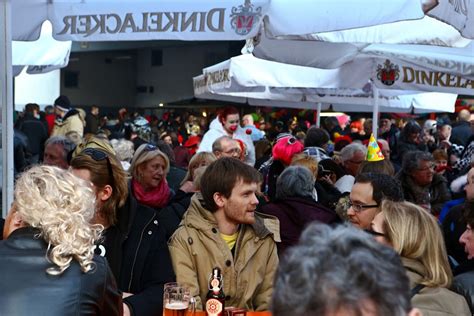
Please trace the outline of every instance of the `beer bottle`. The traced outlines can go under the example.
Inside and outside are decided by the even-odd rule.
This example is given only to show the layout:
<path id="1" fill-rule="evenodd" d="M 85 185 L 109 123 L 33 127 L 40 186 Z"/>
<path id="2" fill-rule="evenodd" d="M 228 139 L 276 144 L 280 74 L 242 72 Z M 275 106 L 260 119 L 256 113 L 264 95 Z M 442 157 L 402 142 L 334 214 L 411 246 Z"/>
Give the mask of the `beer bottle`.
<path id="1" fill-rule="evenodd" d="M 223 277 L 220 268 L 216 267 L 212 271 L 209 282 L 209 289 L 208 293 L 206 297 L 206 303 L 205 305 L 206 315 L 211 316 L 223 316 L 225 307 L 225 295 L 223 289 Z"/>

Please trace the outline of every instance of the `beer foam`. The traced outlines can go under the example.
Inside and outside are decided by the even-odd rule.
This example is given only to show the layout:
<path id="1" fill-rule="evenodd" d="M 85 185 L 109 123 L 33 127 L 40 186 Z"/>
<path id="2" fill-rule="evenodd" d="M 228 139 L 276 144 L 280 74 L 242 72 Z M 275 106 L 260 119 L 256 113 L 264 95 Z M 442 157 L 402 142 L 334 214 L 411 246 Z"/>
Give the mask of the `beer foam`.
<path id="1" fill-rule="evenodd" d="M 184 302 L 170 302 L 172 303 L 167 303 L 165 304 L 165 308 L 172 310 L 180 310 L 187 309 L 188 307 L 188 303 Z"/>

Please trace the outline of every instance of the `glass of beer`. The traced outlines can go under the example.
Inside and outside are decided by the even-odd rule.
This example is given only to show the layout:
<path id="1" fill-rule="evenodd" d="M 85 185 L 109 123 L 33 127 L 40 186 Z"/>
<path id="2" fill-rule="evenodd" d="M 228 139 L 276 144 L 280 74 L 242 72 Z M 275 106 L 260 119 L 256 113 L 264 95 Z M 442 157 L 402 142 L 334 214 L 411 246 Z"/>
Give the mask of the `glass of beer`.
<path id="1" fill-rule="evenodd" d="M 189 316 L 194 315 L 194 300 L 191 296 L 188 288 L 180 284 L 175 282 L 174 282 L 164 284 L 164 289 L 163 306 L 164 310 L 163 315 L 166 316 Z M 187 313 L 189 309 L 190 313 Z"/>

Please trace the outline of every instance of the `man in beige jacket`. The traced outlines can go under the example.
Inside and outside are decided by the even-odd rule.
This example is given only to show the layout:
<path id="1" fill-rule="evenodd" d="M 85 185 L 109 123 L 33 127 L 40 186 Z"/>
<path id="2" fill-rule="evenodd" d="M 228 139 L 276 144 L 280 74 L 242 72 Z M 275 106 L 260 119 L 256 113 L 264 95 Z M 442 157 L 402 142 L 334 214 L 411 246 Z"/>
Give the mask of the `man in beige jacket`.
<path id="1" fill-rule="evenodd" d="M 67 96 L 61 95 L 55 101 L 55 112 L 57 117 L 55 122 L 51 136 L 64 136 L 68 137 L 71 141 L 77 144 L 81 143 L 83 135 L 84 126 L 84 122 L 81 118 L 78 110 L 72 108 L 69 100 Z"/>
<path id="2" fill-rule="evenodd" d="M 211 272 L 214 267 L 219 267 L 223 274 L 223 289 L 226 296 L 225 306 L 231 306 L 260 311 L 268 310 L 273 288 L 273 280 L 278 264 L 278 259 L 275 241 L 279 241 L 279 221 L 274 217 L 255 213 L 258 203 L 256 195 L 259 186 L 260 176 L 256 170 L 237 159 L 225 157 L 214 162 L 208 166 L 201 179 L 201 193 L 195 194 L 179 228 L 170 239 L 169 246 L 177 281 L 188 286 L 196 300 L 198 309 L 203 309 L 209 289 L 208 285 Z"/>

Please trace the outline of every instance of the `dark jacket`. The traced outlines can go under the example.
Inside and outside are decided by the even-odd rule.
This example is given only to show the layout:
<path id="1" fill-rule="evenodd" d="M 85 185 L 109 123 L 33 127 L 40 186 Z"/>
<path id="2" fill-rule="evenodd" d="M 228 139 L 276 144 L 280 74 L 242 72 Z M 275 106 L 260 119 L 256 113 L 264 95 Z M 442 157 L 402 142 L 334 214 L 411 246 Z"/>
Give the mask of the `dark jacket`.
<path id="1" fill-rule="evenodd" d="M 44 148 L 44 143 L 48 137 L 48 133 L 47 128 L 43 122 L 36 118 L 30 113 L 26 113 L 22 119 L 18 121 L 17 125 L 17 129 L 24 133 L 28 139 L 28 144 L 27 149 L 29 154 L 33 155 L 43 156 Z"/>
<path id="2" fill-rule="evenodd" d="M 165 231 L 166 240 L 168 240 L 172 235 L 178 227 L 181 221 L 191 202 L 191 198 L 194 193 L 187 193 L 183 191 L 178 190 L 176 194 L 167 206 L 158 211 L 158 220 L 161 225 Z"/>
<path id="3" fill-rule="evenodd" d="M 468 144 L 468 140 L 472 134 L 472 130 L 469 122 L 465 121 L 460 121 L 453 127 L 450 139 L 452 143 L 454 143 L 460 145 L 465 146 Z"/>
<path id="4" fill-rule="evenodd" d="M 457 205 L 451 208 L 442 223 L 442 229 L 444 237 L 446 247 L 448 255 L 455 259 L 457 263 L 461 264 L 467 260 L 467 256 L 464 250 L 464 246 L 458 241 L 466 229 L 467 224 L 463 217 L 463 213 L 465 206 L 464 202 L 463 204 Z"/>
<path id="5" fill-rule="evenodd" d="M 277 243 L 278 253 L 280 257 L 288 247 L 295 245 L 298 241 L 301 233 L 307 224 L 314 221 L 330 224 L 339 221 L 339 219 L 335 212 L 328 209 L 310 198 L 292 197 L 281 200 L 277 200 L 273 203 L 269 203 L 261 208 L 262 213 L 272 215 L 278 218 L 280 222 L 280 232 L 281 242 Z"/>
<path id="6" fill-rule="evenodd" d="M 100 126 L 100 119 L 98 115 L 93 115 L 92 113 L 88 113 L 86 116 L 85 121 L 86 123 L 84 129 L 84 134 L 90 133 L 95 134 L 97 134 L 98 131 Z"/>
<path id="7" fill-rule="evenodd" d="M 36 229 L 27 227 L 15 230 L 6 240 L 0 242 L 0 268 L 2 272 L 0 278 L 0 286 L 2 290 L 0 297 L 0 315 L 13 315 L 17 316 L 30 315 L 64 316 L 71 315 L 122 315 L 122 299 L 106 260 L 98 255 L 93 258 L 96 265 L 95 270 L 87 273 L 82 272 L 78 263 L 74 260 L 68 269 L 58 276 L 53 276 L 46 273 L 46 269 L 53 265 L 46 259 L 47 245 L 43 240 L 35 237 L 40 231 Z"/>
<path id="8" fill-rule="evenodd" d="M 474 260 L 470 260 L 457 267 L 454 271 L 455 276 L 452 283 L 451 289 L 455 292 L 464 296 L 470 308 L 471 312 L 474 316 L 474 304 L 473 306 L 474 298 Z"/>
<path id="9" fill-rule="evenodd" d="M 115 245 L 106 254 L 118 283 L 120 290 L 135 294 L 124 299 L 124 301 L 130 308 L 132 315 L 144 315 L 149 316 L 162 314 L 163 285 L 168 282 L 172 282 L 175 278 L 165 236 L 165 233 L 158 220 L 157 213 L 152 209 L 139 203 L 130 193 L 124 206 L 118 210 L 116 227 L 119 231 L 114 236 L 114 240 L 109 243 Z"/>
<path id="10" fill-rule="evenodd" d="M 431 212 L 436 215 L 439 214 L 445 202 L 451 200 L 451 194 L 447 185 L 447 180 L 443 176 L 436 174 L 433 175 L 433 179 L 429 187 L 421 187 L 415 184 L 411 177 L 407 175 L 402 171 L 397 175 L 397 179 L 401 182 L 405 199 L 406 200 L 415 204 L 419 205 L 424 203 L 420 199 L 425 195 L 428 190 L 430 196 Z"/>

